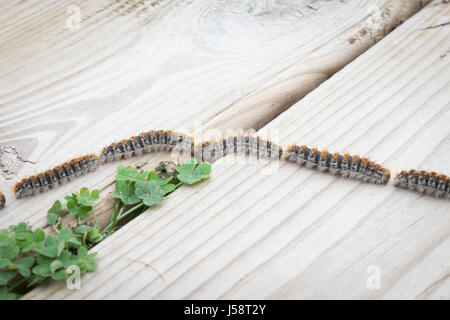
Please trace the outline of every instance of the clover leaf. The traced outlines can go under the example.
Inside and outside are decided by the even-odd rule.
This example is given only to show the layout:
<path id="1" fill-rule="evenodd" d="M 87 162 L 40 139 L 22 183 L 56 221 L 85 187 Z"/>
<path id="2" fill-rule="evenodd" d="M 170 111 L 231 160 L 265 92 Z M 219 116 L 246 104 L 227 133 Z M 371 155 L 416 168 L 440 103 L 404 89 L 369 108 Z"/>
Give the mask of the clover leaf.
<path id="1" fill-rule="evenodd" d="M 127 183 L 127 182 L 121 180 L 117 180 L 115 186 L 115 191 L 112 192 L 111 195 L 114 198 L 120 199 L 125 205 L 130 205 L 135 204 L 141 201 L 135 194 L 135 190 L 136 190 L 134 182 Z"/>
<path id="2" fill-rule="evenodd" d="M 12 300 L 16 298 L 16 295 L 14 294 L 9 292 L 7 287 L 5 286 L 7 285 L 2 285 L 4 286 L 0 286 L 0 300 Z"/>
<path id="3" fill-rule="evenodd" d="M 136 182 L 136 196 L 143 200 L 144 204 L 150 207 L 161 202 L 166 194 L 176 188 L 174 184 L 168 184 L 164 185 L 160 182 L 162 181 L 154 180 L 143 182 Z"/>
<path id="4" fill-rule="evenodd" d="M 99 198 L 99 190 L 94 189 L 90 192 L 89 193 L 89 189 L 84 187 L 80 191 L 80 192 L 77 196 L 78 201 L 82 206 L 93 207 L 95 203 Z"/>
<path id="5" fill-rule="evenodd" d="M 77 252 L 77 255 L 78 259 L 77 264 L 80 268 L 81 272 L 90 271 L 95 271 L 97 268 L 97 264 L 93 259 L 97 254 L 98 253 L 94 253 L 88 254 L 88 253 L 87 249 L 83 247 L 80 247 Z"/>
<path id="6" fill-rule="evenodd" d="M 13 279 L 17 274 L 17 271 L 15 270 L 6 270 L 8 271 L 4 271 L 0 272 L 0 286 L 2 286 L 7 285 L 9 281 Z"/>
<path id="7" fill-rule="evenodd" d="M 146 171 L 140 172 L 135 168 L 130 166 L 126 168 L 122 165 L 119 165 L 117 169 L 118 174 L 116 176 L 116 180 L 123 181 L 136 181 L 134 182 L 146 180 L 145 179 L 149 172 Z"/>
<path id="8" fill-rule="evenodd" d="M 57 221 L 61 214 L 63 209 L 61 202 L 58 200 L 57 200 L 48 211 L 47 214 L 47 221 L 49 224 L 53 224 Z"/>
<path id="9" fill-rule="evenodd" d="M 178 172 L 177 179 L 182 182 L 189 185 L 193 184 L 209 177 L 211 170 L 211 166 L 208 162 L 203 162 L 198 165 L 196 163 L 196 159 L 192 158 L 181 166 L 175 166 L 175 170 Z"/>

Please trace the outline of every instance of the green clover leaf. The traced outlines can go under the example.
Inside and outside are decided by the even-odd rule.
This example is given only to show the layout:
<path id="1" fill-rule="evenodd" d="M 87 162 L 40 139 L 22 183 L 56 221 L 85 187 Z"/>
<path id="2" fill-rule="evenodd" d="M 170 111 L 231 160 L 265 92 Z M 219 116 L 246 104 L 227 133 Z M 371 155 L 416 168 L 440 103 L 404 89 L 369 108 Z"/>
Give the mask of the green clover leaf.
<path id="1" fill-rule="evenodd" d="M 130 205 L 135 204 L 141 201 L 135 194 L 135 190 L 136 190 L 134 182 L 127 183 L 127 182 L 121 180 L 117 180 L 115 186 L 115 191 L 112 192 L 111 195 L 114 198 L 119 199 L 126 205 Z"/>
<path id="2" fill-rule="evenodd" d="M 13 279 L 17 274 L 17 271 L 15 270 L 6 270 L 8 271 L 4 271 L 0 272 L 0 286 L 4 286 L 7 285 L 9 281 Z"/>
<path id="3" fill-rule="evenodd" d="M 92 207 L 90 206 L 80 206 L 77 200 L 76 199 L 72 199 L 67 202 L 67 207 L 69 211 L 69 213 L 77 216 L 82 219 L 86 219 L 87 217 L 88 212 L 92 210 Z"/>
<path id="4" fill-rule="evenodd" d="M 61 202 L 58 200 L 56 201 L 55 201 L 51 208 L 48 210 L 47 215 L 47 221 L 49 224 L 53 224 L 57 221 L 61 214 L 63 209 Z"/>
<path id="5" fill-rule="evenodd" d="M 119 181 L 135 181 L 133 182 L 141 181 L 145 180 L 149 172 L 146 171 L 140 172 L 135 168 L 130 166 L 126 168 L 122 165 L 120 165 L 116 168 L 118 173 L 115 178 Z"/>
<path id="6" fill-rule="evenodd" d="M 170 185 L 163 186 L 160 181 L 156 180 L 152 180 L 145 182 L 136 182 L 136 196 L 143 200 L 144 204 L 150 207 L 156 204 L 159 204 L 163 199 L 164 195 L 168 193 L 168 189 Z"/>
<path id="7" fill-rule="evenodd" d="M 8 266 L 12 263 L 9 259 L 3 258 L 1 259 L 0 260 L 0 269 L 4 268 Z"/>
<path id="8" fill-rule="evenodd" d="M 79 195 L 77 197 L 79 203 L 83 206 L 89 207 L 93 207 L 95 203 L 100 197 L 99 190 L 93 190 L 89 193 L 89 189 L 84 187 L 80 191 Z"/>
<path id="9" fill-rule="evenodd" d="M 4 286 L 0 286 L 0 300 L 12 300 L 16 299 L 16 295 L 12 293 L 9 292 L 5 284 Z"/>
<path id="10" fill-rule="evenodd" d="M 186 184 L 191 185 L 204 179 L 208 179 L 211 171 L 211 166 L 208 162 L 203 162 L 196 166 L 196 159 L 192 158 L 181 166 L 175 166 L 176 171 L 178 172 L 177 179 Z"/>

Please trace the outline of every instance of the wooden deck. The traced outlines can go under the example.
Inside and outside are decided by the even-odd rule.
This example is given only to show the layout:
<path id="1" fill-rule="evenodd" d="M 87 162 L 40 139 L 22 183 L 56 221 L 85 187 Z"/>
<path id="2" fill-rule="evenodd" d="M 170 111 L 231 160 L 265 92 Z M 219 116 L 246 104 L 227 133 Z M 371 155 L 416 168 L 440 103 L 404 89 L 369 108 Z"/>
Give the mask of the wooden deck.
<path id="1" fill-rule="evenodd" d="M 445 25 L 450 15 L 450 4 L 435 0 L 410 18 L 426 1 L 374 1 L 380 10 L 371 10 L 355 1 L 313 1 L 287 7 L 262 2 L 227 6 L 201 1 L 130 1 L 102 6 L 79 4 L 83 18 L 80 30 L 65 29 L 67 4 L 32 1 L 6 9 L 0 15 L 5 27 L 1 29 L 0 42 L 10 46 L 0 51 L 1 79 L 0 105 L 4 111 L 0 125 L 0 137 L 3 191 L 24 175 L 35 173 L 76 155 L 98 150 L 108 142 L 153 128 L 184 128 L 187 133 L 206 128 L 276 130 L 281 144 L 298 143 L 367 155 L 395 171 L 408 168 L 429 169 L 449 174 L 450 124 L 450 28 Z M 288 298 L 450 298 L 450 203 L 386 186 L 369 185 L 326 175 L 284 162 L 269 176 L 263 163 L 227 162 L 227 158 L 214 164 L 211 179 L 195 188 L 180 188 L 162 204 L 134 220 L 93 250 L 99 252 L 99 270 L 82 277 L 82 290 L 70 291 L 60 284 L 44 285 L 25 296 L 30 299 L 83 298 L 167 299 L 180 298 Z M 35 226 L 45 227 L 45 213 L 53 201 L 82 186 L 101 188 L 103 197 L 96 211 L 105 221 L 112 205 L 106 196 L 113 182 L 115 163 L 49 193 L 25 200 L 13 200 L 11 192 L 7 193 L 7 207 L 0 212 L 1 228 L 25 219 Z M 381 287 L 373 290 L 367 286 L 370 270 L 380 271 Z M 167 154 L 127 161 L 131 163 L 146 160 L 150 169 Z M 400 21 L 406 22 L 389 34 Z"/>

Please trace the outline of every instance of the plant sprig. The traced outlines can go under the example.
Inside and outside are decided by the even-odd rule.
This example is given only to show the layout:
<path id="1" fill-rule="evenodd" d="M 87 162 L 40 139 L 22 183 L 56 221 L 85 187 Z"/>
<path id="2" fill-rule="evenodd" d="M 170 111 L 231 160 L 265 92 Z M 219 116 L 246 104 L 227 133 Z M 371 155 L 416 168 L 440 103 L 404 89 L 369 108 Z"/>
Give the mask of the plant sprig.
<path id="1" fill-rule="evenodd" d="M 125 167 L 120 164 L 117 168 L 115 188 L 111 195 L 114 201 L 113 213 L 107 226 L 101 229 L 94 210 L 95 203 L 99 200 L 100 194 L 98 190 L 91 190 L 82 187 L 80 191 L 64 197 L 65 203 L 59 200 L 55 201 L 47 213 L 47 221 L 52 227 L 54 234 L 46 235 L 42 229 L 33 230 L 29 225 L 23 222 L 0 230 L 0 300 L 9 299 L 17 299 L 23 291 L 47 279 L 52 279 L 58 281 L 65 281 L 72 273 L 70 266 L 77 266 L 81 273 L 97 270 L 97 264 L 94 259 L 97 253 L 88 253 L 88 250 L 117 230 L 120 221 L 131 216 L 137 216 L 149 208 L 159 204 L 172 192 L 184 184 L 191 185 L 208 178 L 211 171 L 211 164 L 204 162 L 197 164 L 194 158 L 182 164 L 165 161 L 159 164 L 155 171 L 144 171 L 134 167 Z M 72 229 L 64 225 L 63 218 L 67 214 L 74 215 L 78 221 L 78 226 Z M 90 225 L 86 222 L 91 216 L 94 221 L 95 225 Z"/>
<path id="2" fill-rule="evenodd" d="M 149 208 L 162 202 L 165 197 L 183 184 L 191 185 L 208 178 L 211 171 L 211 164 L 204 162 L 197 164 L 195 158 L 191 158 L 182 165 L 166 161 L 159 164 L 155 171 L 143 171 L 131 166 L 127 167 L 119 165 L 117 169 L 115 188 L 111 195 L 115 202 L 112 216 L 108 225 L 104 230 L 105 237 L 114 232 L 119 222 L 131 214 L 137 216 Z"/>

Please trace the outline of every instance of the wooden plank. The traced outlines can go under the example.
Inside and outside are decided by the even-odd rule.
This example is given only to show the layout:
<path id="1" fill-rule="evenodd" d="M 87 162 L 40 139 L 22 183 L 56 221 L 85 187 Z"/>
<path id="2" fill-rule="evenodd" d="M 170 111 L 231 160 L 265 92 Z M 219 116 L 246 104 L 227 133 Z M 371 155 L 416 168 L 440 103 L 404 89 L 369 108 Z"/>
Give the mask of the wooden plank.
<path id="1" fill-rule="evenodd" d="M 83 186 L 101 189 L 106 195 L 113 182 L 115 165 L 106 166 L 92 174 L 37 198 L 17 201 L 9 190 L 16 181 L 28 175 L 35 174 L 76 156 L 95 151 L 115 140 L 154 128 L 178 128 L 189 132 L 201 126 L 235 128 L 259 128 L 288 107 L 368 48 L 400 22 L 406 19 L 428 1 L 406 1 L 380 0 L 371 2 L 380 10 L 371 11 L 368 3 L 357 1 L 307 2 L 292 1 L 289 5 L 259 1 L 248 2 L 174 1 L 34 1 L 4 3 L 0 21 L 0 103 L 2 114 L 0 123 L 1 187 L 7 198 L 7 206 L 0 214 L 0 226 L 4 227 L 25 219 L 35 226 L 46 227 L 45 213 L 54 201 Z M 110 202 L 104 198 L 97 211 L 101 220 L 111 212 Z M 152 168 L 162 157 L 146 157 Z M 77 23 L 78 12 L 82 22 Z"/>
<path id="2" fill-rule="evenodd" d="M 82 277 L 82 289 L 75 291 L 68 291 L 64 285 L 54 283 L 31 292 L 26 298 L 111 299 L 235 298 L 367 298 L 450 298 L 448 277 L 450 270 L 450 202 L 394 188 L 392 184 L 385 186 L 365 184 L 320 173 L 283 161 L 273 174 L 262 174 L 266 167 L 259 163 L 228 163 L 225 158 L 214 164 L 211 179 L 194 188 L 181 188 L 161 205 L 140 216 L 95 248 L 99 255 L 99 271 Z M 446 54 L 450 37 L 450 28 L 427 28 L 442 23 L 450 14 L 450 5 L 436 1 L 425 8 L 265 127 L 279 131 L 280 141 L 301 143 L 367 155 L 395 171 L 405 168 L 417 168 L 450 173 L 450 165 L 447 160 L 450 149 L 450 63 Z M 370 280 L 379 273 L 380 288 L 372 287 Z"/>

